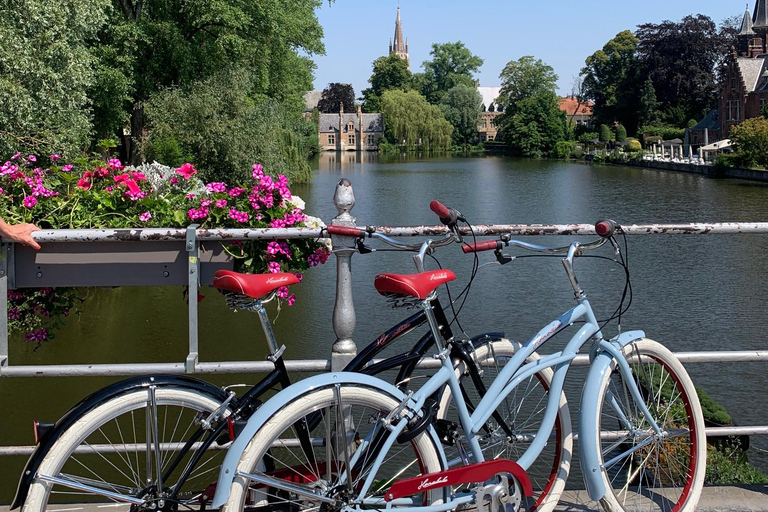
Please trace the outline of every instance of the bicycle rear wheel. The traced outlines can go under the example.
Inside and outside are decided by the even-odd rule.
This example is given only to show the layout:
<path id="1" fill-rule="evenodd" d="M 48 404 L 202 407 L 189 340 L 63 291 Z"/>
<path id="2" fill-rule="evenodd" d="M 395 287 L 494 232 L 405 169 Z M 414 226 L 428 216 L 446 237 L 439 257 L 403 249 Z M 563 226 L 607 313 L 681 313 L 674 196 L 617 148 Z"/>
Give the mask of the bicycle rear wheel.
<path id="1" fill-rule="evenodd" d="M 502 458 L 517 461 L 526 451 L 535 437 L 545 412 L 553 371 L 549 368 L 545 368 L 522 383 L 500 403 L 495 414 L 477 434 L 486 460 Z M 549 512 L 556 506 L 564 489 L 569 472 L 573 445 L 573 438 L 569 411 L 565 394 L 561 393 L 558 413 L 549 442 L 531 467 L 526 470 L 534 488 L 534 496 L 522 502 L 526 511 Z M 486 390 L 511 358 L 520 348 L 520 344 L 506 339 L 478 343 L 472 356 L 482 372 L 481 379 Z M 481 398 L 463 362 L 458 364 L 457 373 L 469 404 L 477 404 Z M 458 423 L 458 418 L 451 396 L 450 390 L 447 386 L 441 397 L 439 417 Z M 457 445 L 455 449 L 445 448 L 449 465 L 461 464 L 458 444 L 467 445 L 463 434 L 455 440 Z M 534 353 L 527 359 L 526 363 L 538 360 L 540 356 Z M 506 428 L 500 424 L 499 419 L 504 422 Z"/>
<path id="2" fill-rule="evenodd" d="M 192 450 L 179 459 L 177 456 L 201 421 L 220 406 L 220 397 L 207 396 L 204 392 L 165 385 L 151 389 L 147 388 L 130 391 L 112 398 L 87 412 L 62 434 L 41 462 L 24 504 L 22 512 L 55 511 L 59 509 L 70 511 L 106 503 L 110 510 L 156 510 L 198 509 L 205 500 L 206 488 L 215 481 L 225 450 L 215 442 L 196 464 L 175 502 L 165 499 L 176 487 L 179 474 L 191 460 Z M 162 474 L 170 471 L 172 464 L 177 466 L 162 482 L 162 490 L 158 492 L 157 468 L 159 463 Z M 156 425 L 158 435 L 156 445 L 153 436 Z"/>
<path id="3" fill-rule="evenodd" d="M 600 504 L 609 512 L 636 511 L 684 512 L 693 511 L 698 501 L 703 485 L 706 461 L 706 440 L 702 413 L 694 386 L 682 365 L 670 351 L 658 343 L 647 339 L 642 339 L 623 348 L 632 370 L 632 378 L 638 386 L 651 415 L 662 430 L 663 436 L 656 436 L 631 395 L 623 377 L 614 364 L 605 375 L 598 397 L 598 435 L 603 478 L 607 491 Z"/>
<path id="4" fill-rule="evenodd" d="M 229 512 L 240 511 L 252 504 L 269 511 L 340 510 L 343 506 L 379 509 L 385 508 L 384 494 L 394 481 L 443 470 L 439 450 L 429 432 L 422 432 L 409 442 L 394 444 L 387 453 L 382 464 L 375 473 L 374 483 L 366 494 L 361 494 L 364 481 L 372 471 L 372 462 L 381 451 L 383 441 L 390 435 L 382 420 L 399 405 L 400 401 L 378 390 L 352 384 L 341 384 L 311 391 L 286 404 L 263 423 L 242 454 L 225 510 Z M 254 482 L 244 474 L 266 475 L 306 489 L 309 493 L 299 494 Z M 421 491 L 404 499 L 412 506 L 443 502 L 446 490 L 439 488 Z M 304 425 L 308 430 L 312 445 L 309 450 L 298 441 L 297 424 Z M 323 504 L 318 497 L 335 499 L 336 505 Z M 267 467 L 266 473 L 260 467 Z"/>

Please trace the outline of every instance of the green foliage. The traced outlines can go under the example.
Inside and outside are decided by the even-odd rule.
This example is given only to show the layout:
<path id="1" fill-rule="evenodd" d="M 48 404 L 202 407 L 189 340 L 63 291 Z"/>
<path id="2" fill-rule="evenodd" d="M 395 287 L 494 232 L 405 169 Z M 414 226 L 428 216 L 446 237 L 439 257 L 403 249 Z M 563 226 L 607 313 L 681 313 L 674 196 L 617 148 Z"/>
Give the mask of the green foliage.
<path id="1" fill-rule="evenodd" d="M 631 31 L 626 30 L 619 33 L 599 50 L 586 59 L 585 66 L 582 70 L 584 95 L 594 101 L 593 122 L 611 124 L 616 121 L 621 122 L 632 134 L 637 126 L 638 96 L 639 85 L 637 51 L 639 40 Z"/>
<path id="2" fill-rule="evenodd" d="M 381 97 L 385 91 L 395 89 L 403 91 L 411 89 L 412 85 L 412 75 L 408 68 L 406 61 L 394 54 L 388 56 L 377 58 L 373 63 L 373 71 L 369 81 L 372 87 L 362 90 L 363 99 L 362 110 L 369 113 L 382 112 Z"/>
<path id="3" fill-rule="evenodd" d="M 747 455 L 738 444 L 726 444 L 722 446 L 708 448 L 705 481 L 705 485 L 732 485 L 761 484 L 768 483 L 768 475 L 751 465 L 747 459 Z"/>
<path id="4" fill-rule="evenodd" d="M 601 124 L 599 130 L 600 128 L 599 135 L 599 140 L 602 142 L 606 142 L 610 141 L 614 138 L 614 134 L 608 126 L 604 124 Z"/>
<path id="5" fill-rule="evenodd" d="M 677 138 L 683 139 L 686 131 L 683 129 L 667 125 L 648 125 L 646 126 L 642 126 L 638 131 L 638 137 L 642 139 L 647 145 L 649 142 L 649 137 L 660 137 L 660 140 L 669 140 Z"/>
<path id="6" fill-rule="evenodd" d="M 727 168 L 739 168 L 744 166 L 743 162 L 742 155 L 737 153 L 721 153 L 716 156 L 714 164 L 715 169 L 720 170 Z"/>
<path id="7" fill-rule="evenodd" d="M 423 65 L 424 71 L 423 76 L 419 78 L 420 84 L 419 90 L 431 104 L 439 104 L 448 91 L 459 85 L 474 87 L 474 74 L 478 72 L 483 63 L 483 59 L 472 54 L 461 41 L 453 43 L 433 43 L 430 53 L 432 61 L 424 61 Z"/>
<path id="8" fill-rule="evenodd" d="M 654 85 L 650 78 L 647 78 L 643 84 L 641 91 L 640 102 L 638 116 L 638 126 L 642 126 L 658 124 L 661 116 L 658 110 L 659 105 L 656 97 Z"/>
<path id="9" fill-rule="evenodd" d="M 755 167 L 768 168 L 768 119 L 761 117 L 747 119 L 740 124 L 732 127 L 730 137 L 734 143 L 738 154 L 739 154 L 744 165 L 750 167 Z"/>
<path id="10" fill-rule="evenodd" d="M 15 151 L 46 154 L 57 152 L 73 156 L 88 148 L 92 124 L 87 91 L 97 83 L 93 58 L 87 46 L 94 42 L 98 31 L 105 22 L 109 3 L 105 0 L 86 2 L 71 0 L 52 2 L 37 0 L 19 0 L 0 3 L 0 154 L 10 154 Z"/>
<path id="11" fill-rule="evenodd" d="M 475 143 L 478 137 L 478 124 L 480 119 L 482 103 L 482 97 L 475 87 L 462 84 L 454 87 L 445 94 L 439 106 L 446 119 L 453 127 L 453 140 L 455 144 L 466 145 Z"/>
<path id="12" fill-rule="evenodd" d="M 307 181 L 311 175 L 307 159 L 317 144 L 316 129 L 312 129 L 309 122 L 295 118 L 279 101 L 252 94 L 256 86 L 250 73 L 243 69 L 222 71 L 205 81 L 192 84 L 184 89 L 172 88 L 155 95 L 145 108 L 150 122 L 150 131 L 144 147 L 149 160 L 167 156 L 177 161 L 178 155 L 173 147 L 174 141 L 179 147 L 179 154 L 185 158 L 195 156 L 203 178 L 215 181 L 241 180 L 247 177 L 249 164 L 256 158 L 273 172 L 287 176 L 294 181 Z"/>
<path id="13" fill-rule="evenodd" d="M 590 143 L 594 140 L 599 140 L 600 134 L 597 132 L 584 132 L 586 133 L 583 133 L 578 137 L 578 141 L 585 144 L 589 144 Z"/>
<path id="14" fill-rule="evenodd" d="M 384 92 L 381 100 L 385 123 L 385 129 L 389 138 L 399 144 L 403 142 L 408 150 L 420 144 L 427 150 L 437 150 L 450 148 L 453 127 L 445 118 L 439 108 L 428 103 L 426 99 L 415 90 L 405 92 L 393 89 Z"/>
<path id="15" fill-rule="evenodd" d="M 509 61 L 500 74 L 501 86 L 499 101 L 506 108 L 515 105 L 518 101 L 535 96 L 542 91 L 555 91 L 558 77 L 551 66 L 546 65 L 539 59 L 535 61 L 533 56 L 522 56 L 519 61 Z"/>
<path id="16" fill-rule="evenodd" d="M 713 399 L 701 388 L 696 388 L 697 394 L 701 405 L 704 418 L 709 423 L 719 426 L 728 426 L 732 425 L 732 418 L 724 407 L 719 403 Z"/>
<path id="17" fill-rule="evenodd" d="M 625 142 L 627 139 L 627 133 L 626 129 L 623 125 L 619 124 L 616 129 L 616 135 L 615 137 L 617 142 Z"/>
<path id="18" fill-rule="evenodd" d="M 334 83 L 330 83 L 322 92 L 321 98 L 318 103 L 317 108 L 321 113 L 338 113 L 340 108 L 341 103 L 347 112 L 353 111 L 355 106 L 355 99 L 354 90 L 351 84 Z"/>
<path id="19" fill-rule="evenodd" d="M 576 144 L 572 141 L 558 141 L 552 151 L 550 156 L 561 159 L 567 159 L 573 157 L 575 152 L 575 148 Z"/>
<path id="20" fill-rule="evenodd" d="M 628 141 L 627 150 L 631 152 L 638 152 L 642 151 L 642 145 L 638 139 L 634 138 L 628 138 L 627 141 Z"/>
<path id="21" fill-rule="evenodd" d="M 559 103 L 557 95 L 553 91 L 543 90 L 538 92 L 533 96 L 522 99 L 516 102 L 514 108 L 510 108 L 501 116 L 497 120 L 504 142 L 508 144 L 512 152 L 527 157 L 538 158 L 550 153 L 558 142 L 564 139 L 566 126 L 565 113 L 559 109 Z"/>

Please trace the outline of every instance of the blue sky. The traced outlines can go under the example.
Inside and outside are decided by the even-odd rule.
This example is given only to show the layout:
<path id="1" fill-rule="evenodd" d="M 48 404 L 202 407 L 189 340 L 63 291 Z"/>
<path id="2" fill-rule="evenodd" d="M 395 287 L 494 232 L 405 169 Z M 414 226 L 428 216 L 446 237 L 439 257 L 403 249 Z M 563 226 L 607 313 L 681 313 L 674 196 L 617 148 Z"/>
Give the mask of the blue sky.
<path id="1" fill-rule="evenodd" d="M 451 0 L 401 0 L 400 5 L 404 36 L 408 38 L 412 72 L 419 72 L 423 61 L 430 59 L 431 44 L 460 41 L 474 54 L 485 60 L 478 77 L 482 86 L 500 86 L 499 75 L 506 63 L 530 54 L 553 67 L 559 78 L 558 85 L 561 96 L 570 93 L 574 79 L 587 57 L 599 49 L 619 32 L 647 22 L 656 23 L 666 20 L 678 21 L 688 14 L 704 13 L 718 23 L 733 15 L 743 15 L 745 4 L 743 0 L 646 0 L 642 2 L 610 2 L 591 0 L 574 1 L 556 0 L 541 1 L 489 0 L 482 2 Z M 316 13 L 324 30 L 325 56 L 316 56 L 315 89 L 320 91 L 332 82 L 352 83 L 357 97 L 368 84 L 373 59 L 387 54 L 389 41 L 394 34 L 397 0 L 336 0 L 329 6 L 326 1 Z M 754 10 L 754 2 L 750 0 L 750 11 Z"/>

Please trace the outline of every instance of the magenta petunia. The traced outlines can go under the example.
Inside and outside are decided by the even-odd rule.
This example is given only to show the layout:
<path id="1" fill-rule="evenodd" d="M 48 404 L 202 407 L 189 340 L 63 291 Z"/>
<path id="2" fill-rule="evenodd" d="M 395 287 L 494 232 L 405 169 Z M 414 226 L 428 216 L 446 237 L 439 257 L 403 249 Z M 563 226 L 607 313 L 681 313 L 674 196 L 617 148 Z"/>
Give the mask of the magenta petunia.
<path id="1" fill-rule="evenodd" d="M 151 219 L 152 216 L 150 212 L 147 211 L 147 212 L 142 213 L 139 217 L 139 218 L 142 222 L 146 222 Z"/>
<path id="2" fill-rule="evenodd" d="M 189 179 L 197 173 L 197 169 L 196 171 L 191 163 L 185 163 L 184 165 L 174 171 L 181 175 L 185 180 Z"/>
<path id="3" fill-rule="evenodd" d="M 59 154 L 53 154 L 48 157 L 54 162 L 58 161 L 61 157 Z"/>
<path id="4" fill-rule="evenodd" d="M 28 159 L 32 162 L 36 162 L 37 160 L 36 156 L 34 154 L 30 154 L 29 156 L 28 154 Z"/>
<path id="5" fill-rule="evenodd" d="M 72 170 L 73 166 L 72 164 L 66 164 L 68 165 L 64 165 L 61 170 L 64 172 L 69 172 Z"/>
<path id="6" fill-rule="evenodd" d="M 23 201 L 23 205 L 27 208 L 32 208 L 36 205 L 37 201 L 37 198 L 33 196 L 26 196 Z"/>

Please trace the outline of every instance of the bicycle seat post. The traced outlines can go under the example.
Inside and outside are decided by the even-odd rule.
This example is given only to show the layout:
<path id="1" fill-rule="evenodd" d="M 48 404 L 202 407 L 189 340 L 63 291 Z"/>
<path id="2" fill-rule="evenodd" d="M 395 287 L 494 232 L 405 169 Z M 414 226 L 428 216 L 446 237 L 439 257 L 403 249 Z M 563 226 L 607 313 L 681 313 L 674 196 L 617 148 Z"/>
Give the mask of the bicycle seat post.
<path id="1" fill-rule="evenodd" d="M 273 294 L 265 301 L 259 299 L 254 301 L 253 310 L 258 314 L 270 351 L 272 359 L 278 357 L 282 352 L 284 348 L 278 347 L 277 341 L 264 305 L 264 302 L 268 302 L 272 298 Z"/>

